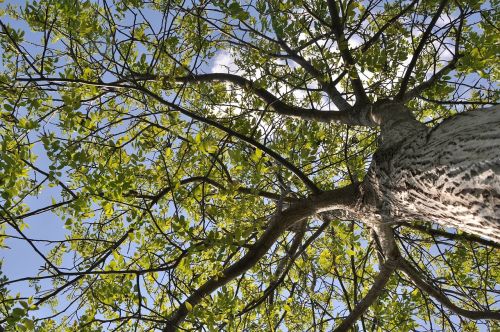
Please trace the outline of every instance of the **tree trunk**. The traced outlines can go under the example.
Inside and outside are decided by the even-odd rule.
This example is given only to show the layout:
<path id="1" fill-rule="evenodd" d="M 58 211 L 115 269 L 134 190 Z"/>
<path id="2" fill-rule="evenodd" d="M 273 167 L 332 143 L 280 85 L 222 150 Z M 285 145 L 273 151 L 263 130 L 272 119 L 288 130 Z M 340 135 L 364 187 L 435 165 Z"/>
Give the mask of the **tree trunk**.
<path id="1" fill-rule="evenodd" d="M 409 117 L 400 115 L 405 113 L 403 107 L 394 105 L 381 116 L 381 139 L 380 148 L 374 156 L 366 178 L 361 187 L 363 198 L 363 209 L 373 217 L 371 222 L 426 221 L 433 222 L 445 227 L 453 227 L 500 243 L 500 107 L 496 107 L 459 114 L 430 129 L 426 128 Z"/>

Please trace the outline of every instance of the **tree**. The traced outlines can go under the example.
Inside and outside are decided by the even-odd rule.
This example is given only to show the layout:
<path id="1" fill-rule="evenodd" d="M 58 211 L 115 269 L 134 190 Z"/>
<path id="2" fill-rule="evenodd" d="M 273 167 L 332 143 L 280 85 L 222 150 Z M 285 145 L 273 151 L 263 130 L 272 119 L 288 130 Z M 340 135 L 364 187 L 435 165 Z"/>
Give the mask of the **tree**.
<path id="1" fill-rule="evenodd" d="M 3 326 L 13 330 L 65 331 L 134 330 L 272 331 L 276 330 L 455 331 L 499 328 L 500 228 L 500 112 L 497 106 L 498 2 L 477 0 L 258 1 L 77 1 L 56 0 L 27 3 L 22 9 L 9 4 L 1 10 L 2 86 L 0 182 L 3 246 L 22 240 L 42 263 L 31 276 L 6 276 L 1 283 Z M 57 218 L 66 231 L 53 230 L 63 238 L 40 238 L 29 232 L 29 225 Z M 29 281 L 30 290 L 13 296 L 14 290 Z M 53 307 L 54 314 L 40 314 L 43 306 Z"/>

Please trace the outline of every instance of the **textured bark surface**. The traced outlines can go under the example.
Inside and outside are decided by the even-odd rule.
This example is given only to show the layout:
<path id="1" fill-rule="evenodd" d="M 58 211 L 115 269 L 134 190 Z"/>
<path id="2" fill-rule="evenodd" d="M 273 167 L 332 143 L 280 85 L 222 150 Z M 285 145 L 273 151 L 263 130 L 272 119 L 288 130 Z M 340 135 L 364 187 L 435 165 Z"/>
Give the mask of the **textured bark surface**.
<path id="1" fill-rule="evenodd" d="M 497 107 L 459 114 L 430 129 L 425 128 L 410 120 L 398 119 L 382 127 L 382 137 L 380 149 L 374 156 L 371 167 L 362 187 L 364 208 L 370 210 L 375 221 L 413 221 L 418 220 L 434 222 L 446 227 L 453 227 L 463 231 L 500 242 L 500 107 Z"/>

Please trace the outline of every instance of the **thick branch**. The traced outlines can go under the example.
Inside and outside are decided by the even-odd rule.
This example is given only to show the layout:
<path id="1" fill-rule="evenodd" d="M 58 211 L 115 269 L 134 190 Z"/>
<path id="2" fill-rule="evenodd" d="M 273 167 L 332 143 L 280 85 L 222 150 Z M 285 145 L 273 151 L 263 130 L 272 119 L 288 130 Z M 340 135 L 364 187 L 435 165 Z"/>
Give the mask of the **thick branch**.
<path id="1" fill-rule="evenodd" d="M 493 241 L 487 240 L 477 236 L 471 234 L 465 233 L 450 233 L 443 230 L 433 228 L 429 226 L 417 224 L 403 223 L 402 226 L 403 226 L 418 230 L 431 235 L 443 237 L 454 240 L 462 240 L 471 241 L 483 245 L 500 249 L 500 244 Z"/>
<path id="2" fill-rule="evenodd" d="M 328 6 L 331 18 L 331 26 L 336 38 L 339 50 L 342 58 L 346 66 L 348 66 L 348 70 L 350 74 L 350 77 L 356 99 L 356 104 L 361 104 L 361 105 L 369 103 L 369 101 L 362 83 L 358 73 L 355 67 L 356 61 L 352 55 L 349 49 L 347 40 L 344 32 L 336 2 L 333 0 L 328 0 Z"/>
<path id="3" fill-rule="evenodd" d="M 418 271 L 405 259 L 401 259 L 399 265 L 399 269 L 406 273 L 419 289 L 433 297 L 443 305 L 456 314 L 473 320 L 488 319 L 500 320 L 500 311 L 490 311 L 486 310 L 482 311 L 467 310 L 459 307 L 451 302 L 451 301 L 443 292 L 426 281 L 424 279 Z"/>
<path id="4" fill-rule="evenodd" d="M 319 193 L 320 189 L 298 168 L 273 150 L 253 139 L 226 127 L 217 121 L 205 117 L 190 111 L 176 104 L 169 102 L 152 92 L 142 87 L 137 87 L 137 89 L 155 99 L 161 103 L 193 119 L 194 119 L 223 131 L 230 135 L 235 137 L 263 151 L 293 173 L 314 193 Z"/>
<path id="5" fill-rule="evenodd" d="M 339 332 L 348 331 L 352 326 L 364 313 L 378 298 L 384 290 L 385 285 L 386 285 L 397 266 L 397 259 L 389 259 L 381 266 L 380 271 L 373 284 L 371 288 L 365 296 L 356 306 L 351 312 L 333 332 Z"/>
<path id="6" fill-rule="evenodd" d="M 214 127 L 251 145 L 261 150 L 270 156 L 293 173 L 314 193 L 320 193 L 319 189 L 303 172 L 280 155 L 259 142 L 253 139 L 226 127 L 217 121 L 208 118 L 196 113 L 190 111 L 174 103 L 167 101 L 158 95 L 139 85 L 122 85 L 122 82 L 106 83 L 95 82 L 75 79 L 53 78 L 45 78 L 27 79 L 17 79 L 20 81 L 33 81 L 31 82 L 41 81 L 75 83 L 85 84 L 110 88 L 125 88 L 139 91 L 147 95 L 148 95 L 162 104 L 191 118 Z M 140 78 L 138 79 L 152 79 L 153 76 Z M 340 113 L 338 112 L 327 112 L 330 113 Z M 320 111 L 316 111 L 319 113 L 324 113 Z"/>
<path id="7" fill-rule="evenodd" d="M 297 52 L 291 49 L 284 41 L 280 39 L 280 44 L 283 49 L 289 54 L 288 58 L 298 63 L 305 71 L 316 79 L 320 83 L 322 88 L 328 95 L 331 99 L 333 103 L 337 106 L 340 111 L 344 111 L 348 110 L 352 108 L 350 104 L 343 98 L 340 92 L 336 87 L 336 82 L 329 82 L 325 81 L 321 72 L 317 69 L 308 61 Z"/>
<path id="8" fill-rule="evenodd" d="M 458 56 L 455 58 L 426 81 L 415 87 L 406 93 L 401 98 L 402 102 L 406 102 L 414 98 L 419 96 L 422 92 L 431 87 L 435 82 L 455 68 L 458 60 Z"/>
<path id="9" fill-rule="evenodd" d="M 274 216 L 270 222 L 268 227 L 261 237 L 255 242 L 243 257 L 221 272 L 219 276 L 213 277 L 191 294 L 169 318 L 163 331 L 168 332 L 176 331 L 177 328 L 189 313 L 188 306 L 193 307 L 201 302 L 203 298 L 248 270 L 256 264 L 266 253 L 284 231 L 291 225 L 324 210 L 350 208 L 355 204 L 355 200 L 357 196 L 357 191 L 356 187 L 351 185 L 347 187 L 323 193 L 319 195 L 304 199 L 279 214 Z"/>
<path id="10" fill-rule="evenodd" d="M 389 223 L 382 223 L 376 224 L 371 226 L 373 231 L 375 232 L 377 243 L 380 247 L 381 253 L 384 257 L 384 260 L 397 259 L 400 255 L 399 250 L 395 241 L 395 236 L 392 228 Z"/>
<path id="11" fill-rule="evenodd" d="M 184 77 L 177 77 L 175 81 L 184 82 L 202 82 L 223 81 L 230 82 L 248 90 L 260 98 L 273 108 L 276 113 L 300 118 L 306 120 L 313 120 L 323 122 L 337 121 L 341 123 L 348 124 L 358 123 L 350 114 L 343 111 L 350 108 L 350 105 L 341 97 L 340 92 L 333 87 L 329 93 L 332 100 L 341 111 L 321 111 L 314 109 L 307 109 L 287 104 L 265 89 L 256 87 L 253 82 L 241 76 L 225 73 L 214 73 L 210 74 L 191 75 Z M 321 74 L 304 59 L 297 55 L 291 54 L 293 60 L 297 62 L 312 75 L 316 78 L 320 78 Z M 286 48 L 291 52 L 293 50 Z"/>
<path id="12" fill-rule="evenodd" d="M 256 88 L 254 82 L 238 75 L 223 73 L 213 73 L 209 74 L 191 75 L 183 77 L 175 77 L 176 81 L 182 83 L 211 82 L 221 81 L 230 82 L 248 90 L 267 103 L 277 114 L 295 117 L 305 120 L 311 120 L 321 122 L 337 122 L 349 125 L 358 125 L 371 126 L 374 124 L 362 122 L 355 114 L 343 111 L 351 107 L 345 100 L 342 107 L 338 106 L 341 111 L 321 111 L 314 109 L 309 109 L 287 104 L 271 93 L 262 88 Z M 156 80 L 164 78 L 163 76 L 153 75 L 146 75 L 136 74 L 136 75 L 108 83 L 100 82 L 96 82 L 80 79 L 73 79 L 52 77 L 30 78 L 17 78 L 16 80 L 20 82 L 37 82 L 44 81 L 48 82 L 75 83 L 94 86 L 111 89 L 137 89 L 137 87 L 123 84 L 126 82 L 135 83 L 143 81 Z M 336 100 L 338 105 L 339 99 L 331 98 Z"/>

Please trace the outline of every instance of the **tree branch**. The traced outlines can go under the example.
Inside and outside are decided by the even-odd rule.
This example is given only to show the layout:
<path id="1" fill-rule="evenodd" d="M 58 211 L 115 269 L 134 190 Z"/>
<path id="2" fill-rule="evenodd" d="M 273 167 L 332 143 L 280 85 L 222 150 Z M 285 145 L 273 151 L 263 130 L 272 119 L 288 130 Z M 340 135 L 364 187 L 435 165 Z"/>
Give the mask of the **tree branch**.
<path id="1" fill-rule="evenodd" d="M 460 43 L 462 30 L 464 22 L 464 18 L 462 14 L 460 21 L 457 31 L 457 34 L 454 54 L 452 60 L 429 79 L 406 93 L 401 97 L 403 102 L 409 101 L 413 98 L 418 96 L 424 91 L 433 85 L 437 81 L 452 70 L 456 68 L 456 65 L 459 59 L 463 56 L 459 52 Z"/>
<path id="2" fill-rule="evenodd" d="M 481 311 L 467 310 L 459 307 L 451 302 L 451 300 L 439 289 L 424 280 L 424 277 L 412 266 L 410 262 L 402 258 L 399 263 L 398 268 L 402 270 L 415 284 L 419 289 L 433 297 L 443 305 L 456 314 L 473 320 L 488 319 L 500 320 L 500 311 L 487 311 L 489 310 Z"/>
<path id="3" fill-rule="evenodd" d="M 309 120 L 321 122 L 337 122 L 349 125 L 355 125 L 372 126 L 373 124 L 364 122 L 355 116 L 357 115 L 344 111 L 352 107 L 339 95 L 344 102 L 343 106 L 339 107 L 340 111 L 321 111 L 314 109 L 309 109 L 287 104 L 274 95 L 262 88 L 255 87 L 255 83 L 241 76 L 225 73 L 213 73 L 211 74 L 190 75 L 183 77 L 176 77 L 175 81 L 182 83 L 211 82 L 221 81 L 230 82 L 248 90 L 267 103 L 277 114 L 299 118 L 305 120 Z M 32 82 L 34 83 L 42 81 L 68 83 L 75 83 L 112 89 L 125 88 L 138 90 L 137 86 L 124 85 L 125 82 L 134 83 L 145 81 L 164 79 L 166 76 L 149 74 L 145 75 L 139 74 L 135 74 L 132 76 L 123 78 L 116 81 L 107 83 L 101 82 L 96 82 L 80 79 L 74 79 L 51 77 L 29 78 L 17 78 L 16 80 L 20 82 Z M 339 104 L 338 98 L 331 97 L 334 103 Z"/>
<path id="4" fill-rule="evenodd" d="M 263 295 L 257 299 L 246 305 L 242 311 L 238 313 L 238 316 L 241 316 L 257 307 L 262 303 L 268 298 L 270 299 L 268 303 L 272 303 L 274 298 L 274 291 L 284 280 L 296 259 L 302 251 L 296 252 L 303 238 L 305 233 L 305 229 L 303 229 L 296 234 L 291 245 L 290 249 L 285 257 L 283 257 L 277 268 L 274 272 L 274 278 L 271 279 L 268 287 L 263 291 Z"/>
<path id="5" fill-rule="evenodd" d="M 128 85 L 124 85 L 120 82 L 106 83 L 88 81 L 76 79 L 52 78 L 41 78 L 31 79 L 28 78 L 24 79 L 17 79 L 20 81 L 35 81 L 70 82 L 112 88 L 127 88 L 142 92 L 156 100 L 162 104 L 191 118 L 214 127 L 251 145 L 261 150 L 266 153 L 297 176 L 312 192 L 317 193 L 321 191 L 301 170 L 274 151 L 270 149 L 261 143 L 253 139 L 224 126 L 217 121 L 203 116 L 199 114 L 190 111 L 174 103 L 168 101 L 156 94 L 141 86 L 137 85 L 132 86 Z M 152 79 L 153 76 L 138 78 L 140 79 Z M 330 113 L 340 113 L 338 112 L 327 112 Z M 316 111 L 319 113 L 324 113 L 320 111 Z"/>
<path id="6" fill-rule="evenodd" d="M 328 0 L 328 6 L 331 18 L 331 26 L 336 38 L 341 57 L 348 68 L 349 75 L 356 98 L 356 104 L 361 105 L 370 103 L 367 95 L 355 66 L 356 62 L 349 49 L 348 42 L 344 33 L 339 12 L 335 0 Z"/>
<path id="7" fill-rule="evenodd" d="M 493 241 L 487 240 L 471 234 L 465 233 L 450 233 L 439 229 L 435 229 L 429 226 L 415 224 L 403 223 L 402 226 L 403 226 L 418 230 L 431 235 L 443 237 L 454 240 L 463 240 L 470 241 L 487 246 L 496 248 L 500 249 L 500 244 Z"/>
<path id="8" fill-rule="evenodd" d="M 421 51 L 422 51 L 427 41 L 430 36 L 435 25 L 441 14 L 448 2 L 448 0 L 442 0 L 438 8 L 422 37 L 415 51 L 405 72 L 404 76 L 402 80 L 400 89 L 395 99 L 402 99 L 405 93 L 412 73 L 418 59 L 419 59 Z"/>
<path id="9" fill-rule="evenodd" d="M 378 298 L 384 290 L 385 285 L 386 285 L 397 266 L 398 260 L 392 258 L 388 260 L 381 266 L 380 271 L 373 284 L 371 288 L 365 296 L 356 306 L 346 318 L 342 321 L 340 325 L 335 328 L 334 332 L 341 332 L 348 331 L 353 325 L 364 313 Z"/>
<path id="10" fill-rule="evenodd" d="M 21 229 L 18 225 L 15 218 L 11 214 L 3 205 L 0 205 L 0 209 L 4 212 L 0 214 L 0 217 L 20 235 L 32 248 L 45 262 L 47 266 L 51 268 L 58 273 L 60 272 L 59 268 L 46 257 L 36 246 L 31 239 L 30 239 L 23 233 Z"/>
<path id="11" fill-rule="evenodd" d="M 413 0 L 411 3 L 396 15 L 387 21 L 369 40 L 361 46 L 361 53 L 364 53 L 373 46 L 384 32 L 388 28 L 402 16 L 407 13 L 411 9 L 412 9 L 415 4 L 418 3 L 418 0 Z M 336 84 L 349 72 L 347 70 L 343 70 L 341 74 L 339 74 L 337 78 L 331 83 Z"/>
<path id="12" fill-rule="evenodd" d="M 305 184 L 308 189 L 314 193 L 322 192 L 301 170 L 273 150 L 261 143 L 253 139 L 224 126 L 217 121 L 192 112 L 176 104 L 170 102 L 164 99 L 152 92 L 142 87 L 137 86 L 136 89 L 148 95 L 164 105 L 185 115 L 193 119 L 194 119 L 223 131 L 228 134 L 237 138 L 261 150 L 270 156 L 283 166 L 293 173 Z"/>
<path id="13" fill-rule="evenodd" d="M 347 112 L 343 112 L 351 107 L 342 97 L 339 91 L 334 88 L 329 87 L 327 92 L 340 111 L 321 111 L 314 109 L 307 109 L 287 104 L 269 92 L 265 89 L 256 87 L 255 83 L 241 76 L 225 73 L 213 73 L 209 74 L 191 75 L 184 77 L 177 77 L 175 81 L 182 82 L 200 82 L 223 81 L 230 82 L 248 90 L 260 98 L 273 108 L 278 114 L 291 116 L 307 120 L 313 120 L 323 122 L 337 121 L 344 124 L 353 123 L 360 124 Z M 328 83 L 322 82 L 320 73 L 304 59 L 296 54 L 291 53 L 290 58 L 298 63 L 309 73 L 322 83 L 328 85 Z M 293 52 L 291 49 L 286 46 L 286 51 Z"/>
<path id="14" fill-rule="evenodd" d="M 84 272 L 73 279 L 68 281 L 53 291 L 47 294 L 40 298 L 38 298 L 34 305 L 37 306 L 63 291 L 65 289 L 85 277 L 88 273 L 92 272 L 95 268 L 105 261 L 111 255 L 113 251 L 121 245 L 129 236 L 129 234 L 135 231 L 135 228 L 131 227 L 112 245 L 108 248 L 102 256 L 93 263 Z"/>
<path id="15" fill-rule="evenodd" d="M 252 194 L 260 196 L 266 198 L 270 199 L 275 200 L 283 199 L 285 202 L 289 203 L 297 201 L 298 199 L 290 196 L 282 198 L 279 194 L 257 189 L 242 187 L 238 187 L 235 191 L 245 194 Z M 147 194 L 143 194 L 133 191 L 127 193 L 123 196 L 147 199 L 151 199 L 155 203 L 174 188 L 171 185 L 160 190 L 157 194 L 153 195 Z M 204 176 L 195 176 L 183 179 L 180 182 L 181 185 L 198 182 L 204 182 L 210 184 L 215 187 L 222 190 L 227 190 L 227 188 L 222 184 L 208 177 Z"/>
<path id="16" fill-rule="evenodd" d="M 256 264 L 267 252 L 279 237 L 288 227 L 317 213 L 330 209 L 336 209 L 351 208 L 355 203 L 358 191 L 355 186 L 351 185 L 343 188 L 334 190 L 310 197 L 293 204 L 287 209 L 281 213 L 274 216 L 271 220 L 268 227 L 260 238 L 254 243 L 243 257 L 221 272 L 219 276 L 213 277 L 193 292 L 178 308 L 169 318 L 163 331 L 166 332 L 174 332 L 189 313 L 188 305 L 191 308 L 200 303 L 203 298 L 248 270 Z"/>
<path id="17" fill-rule="evenodd" d="M 258 306 L 267 298 L 272 295 L 274 290 L 282 283 L 295 260 L 298 257 L 309 247 L 309 245 L 317 239 L 331 223 L 335 217 L 330 215 L 327 211 L 319 215 L 321 220 L 323 220 L 323 224 L 310 236 L 300 248 L 296 253 L 297 246 L 302 239 L 304 232 L 301 230 L 296 236 L 289 252 L 290 260 L 283 271 L 281 267 L 284 265 L 280 265 L 277 269 L 277 275 L 280 275 L 280 277 L 274 280 L 263 293 L 263 294 L 260 298 L 249 304 L 237 315 L 240 316 L 252 310 Z"/>
<path id="18" fill-rule="evenodd" d="M 308 61 L 298 53 L 290 48 L 282 39 L 279 39 L 279 42 L 282 48 L 289 54 L 288 58 L 298 63 L 305 71 L 316 79 L 320 83 L 322 88 L 328 95 L 331 99 L 333 103 L 337 106 L 340 111 L 346 111 L 352 108 L 352 107 L 342 96 L 340 92 L 336 87 L 336 82 L 328 82 L 323 79 L 323 74 L 317 69 Z"/>
<path id="19" fill-rule="evenodd" d="M 418 0 L 413 0 L 411 3 L 396 15 L 389 20 L 370 38 L 366 43 L 361 46 L 361 50 L 363 53 L 367 51 L 380 37 L 386 29 L 392 25 L 395 22 L 402 16 L 407 13 L 410 9 L 412 9 L 415 4 L 418 3 Z"/>

